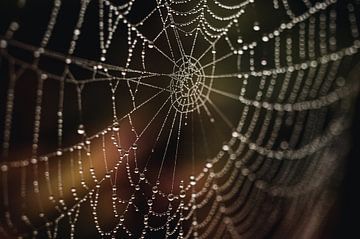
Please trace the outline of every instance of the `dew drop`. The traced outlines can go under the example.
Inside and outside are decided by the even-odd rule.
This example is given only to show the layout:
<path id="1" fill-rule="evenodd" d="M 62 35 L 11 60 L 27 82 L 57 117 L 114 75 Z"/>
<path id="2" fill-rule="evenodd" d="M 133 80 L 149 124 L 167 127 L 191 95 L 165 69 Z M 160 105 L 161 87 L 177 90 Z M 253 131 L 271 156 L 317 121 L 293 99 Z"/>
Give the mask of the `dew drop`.
<path id="1" fill-rule="evenodd" d="M 114 122 L 112 128 L 112 130 L 116 132 L 119 131 L 120 127 L 118 122 Z"/>
<path id="2" fill-rule="evenodd" d="M 185 190 L 181 190 L 180 193 L 180 198 L 185 198 L 186 194 L 186 191 Z"/>
<path id="3" fill-rule="evenodd" d="M 174 200 L 174 196 L 171 192 L 170 195 L 169 193 L 167 197 L 170 202 L 172 202 Z"/>
<path id="4" fill-rule="evenodd" d="M 83 135 L 85 132 L 84 125 L 82 124 L 81 123 L 78 127 L 77 132 L 78 134 Z"/>

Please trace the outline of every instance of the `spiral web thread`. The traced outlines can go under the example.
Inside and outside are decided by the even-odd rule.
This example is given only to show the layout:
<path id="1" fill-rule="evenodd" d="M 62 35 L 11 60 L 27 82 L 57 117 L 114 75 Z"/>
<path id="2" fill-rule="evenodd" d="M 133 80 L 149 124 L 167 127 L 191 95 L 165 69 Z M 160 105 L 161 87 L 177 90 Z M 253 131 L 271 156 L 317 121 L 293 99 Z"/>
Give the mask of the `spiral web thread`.
<path id="1" fill-rule="evenodd" d="M 258 3 L 253 0 L 231 3 L 214 0 L 155 1 L 152 9 L 139 20 L 132 22 L 129 17 L 140 0 L 132 0 L 122 4 L 104 0 L 80 0 L 80 8 L 67 51 L 60 52 L 47 48 L 56 29 L 64 26 L 56 25 L 63 7 L 62 0 L 54 0 L 47 27 L 38 46 L 26 43 L 16 37 L 22 23 L 12 22 L 1 37 L 0 46 L 2 68 L 7 68 L 7 89 L 3 123 L 1 174 L 1 232 L 10 235 L 56 238 L 81 236 L 77 230 L 82 210 L 91 209 L 86 223 L 95 228 L 100 237 L 119 237 L 150 238 L 156 236 L 183 238 L 260 238 L 268 233 L 275 224 L 283 226 L 287 223 L 279 220 L 284 203 L 291 209 L 307 201 L 311 205 L 322 198 L 325 187 L 345 152 L 344 142 L 352 99 L 357 94 L 358 82 L 351 80 L 349 74 L 357 58 L 360 46 L 358 18 L 359 1 L 338 2 L 333 0 L 315 2 L 307 0 L 297 1 L 304 11 L 298 14 L 287 0 L 272 1 L 273 11 L 283 17 L 272 31 L 263 31 L 261 18 L 251 23 L 251 30 L 258 36 L 251 42 L 242 37 L 241 26 L 247 12 L 256 9 Z M 8 155 L 12 149 L 11 138 L 14 130 L 12 117 L 16 104 L 16 87 L 23 82 L 19 79 L 28 71 L 33 72 L 37 77 L 32 140 L 32 153 L 19 160 L 13 160 Z M 194 128 L 190 138 L 183 138 L 183 128 L 188 127 L 197 116 L 204 126 L 215 130 L 221 124 L 227 127 L 228 134 L 215 154 L 203 159 L 192 159 L 186 177 L 177 173 L 179 149 L 185 141 L 190 141 L 194 151 Z M 83 113 L 85 91 L 93 84 L 104 84 L 110 86 L 112 115 L 110 125 L 94 134 L 88 135 Z M 57 82 L 58 97 L 56 127 L 57 151 L 39 154 L 45 86 L 50 81 Z M 89 11 L 95 11 L 98 18 L 98 61 L 76 56 L 76 50 L 86 32 L 83 28 Z M 78 118 L 77 143 L 69 146 L 64 140 L 64 99 L 68 86 L 75 87 L 77 94 L 76 106 Z M 149 152 L 146 164 L 141 164 L 138 151 L 147 146 L 142 139 L 160 117 L 161 122 L 151 146 L 154 153 L 161 137 L 165 138 L 162 156 L 154 167 L 147 166 L 154 160 Z M 107 64 L 109 54 L 116 43 L 116 34 L 119 28 L 124 29 L 126 42 L 120 49 L 128 54 L 123 65 Z M 111 195 L 111 229 L 104 229 L 98 207 L 104 188 L 108 188 Z M 140 128 L 136 123 L 136 113 L 159 97 L 164 97 L 163 103 L 155 105 L 155 111 Z M 173 66 L 170 72 L 164 72 L 159 64 L 157 72 L 149 67 L 146 59 L 155 53 Z M 62 71 L 55 73 L 40 65 L 41 58 L 54 59 L 62 65 Z M 118 101 L 120 88 L 130 96 L 129 108 L 125 114 L 119 114 L 123 103 Z M 161 179 L 166 162 L 171 157 L 173 168 L 167 180 L 171 185 L 164 188 Z M 217 99 L 227 99 L 238 118 L 235 122 L 229 117 Z M 219 82 L 231 82 L 239 87 L 233 91 L 221 89 Z M 25 60 L 15 54 L 17 49 L 32 54 L 31 60 Z M 146 87 L 153 90 L 150 98 L 139 100 L 139 96 Z M 343 31 L 350 32 L 346 45 L 337 43 Z M 219 64 L 230 59 L 236 63 L 228 69 L 219 69 Z M 159 25 L 160 31 L 150 33 L 145 28 L 154 22 Z M 343 27 L 339 31 L 337 15 L 340 10 L 345 17 Z M 71 67 L 77 67 L 92 76 L 84 79 Z M 211 147 L 205 131 L 201 147 Z M 134 231 L 129 224 L 135 217 L 139 225 Z M 272 51 L 267 57 L 258 57 L 265 48 Z M 68 226 L 69 230 L 58 229 L 61 223 Z M 294 211 L 284 218 L 289 220 L 295 215 Z M 157 82 L 167 78 L 166 85 Z M 155 207 L 159 203 L 164 205 L 161 209 Z M 129 142 L 123 143 L 124 134 Z M 15 206 L 20 212 L 12 212 Z M 172 146 L 175 152 L 168 152 Z"/>

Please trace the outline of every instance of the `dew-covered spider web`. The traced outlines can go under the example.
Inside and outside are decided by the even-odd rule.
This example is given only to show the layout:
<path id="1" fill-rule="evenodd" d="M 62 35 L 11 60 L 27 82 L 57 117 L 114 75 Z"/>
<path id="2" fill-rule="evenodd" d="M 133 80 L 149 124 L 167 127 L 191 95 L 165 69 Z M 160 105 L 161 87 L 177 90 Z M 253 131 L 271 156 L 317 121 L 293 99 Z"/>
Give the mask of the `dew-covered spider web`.
<path id="1" fill-rule="evenodd" d="M 333 200 L 334 186 L 341 176 L 340 169 L 349 145 L 348 133 L 354 98 L 358 94 L 359 81 L 356 77 L 356 65 L 359 61 L 360 38 L 359 33 L 360 1 L 312 0 L 280 0 L 266 1 L 244 0 L 65 0 L 31 1 L 20 0 L 0 2 L 0 140 L 1 144 L 0 235 L 8 238 L 313 238 Z"/>

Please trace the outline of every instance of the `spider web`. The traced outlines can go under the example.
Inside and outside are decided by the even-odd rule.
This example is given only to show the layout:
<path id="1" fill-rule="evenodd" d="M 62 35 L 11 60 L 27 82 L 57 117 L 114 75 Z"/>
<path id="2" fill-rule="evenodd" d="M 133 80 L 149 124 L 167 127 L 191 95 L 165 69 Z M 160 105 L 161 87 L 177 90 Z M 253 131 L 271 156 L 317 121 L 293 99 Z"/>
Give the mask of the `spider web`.
<path id="1" fill-rule="evenodd" d="M 259 3 L 254 1 L 180 0 L 132 1 L 82 0 L 75 3 L 56 0 L 43 4 L 19 1 L 13 12 L 30 8 L 1 30 L 0 45 L 1 75 L 2 112 L 1 203 L 1 231 L 5 236 L 61 238 L 65 237 L 160 238 L 262 238 L 273 232 L 275 236 L 294 235 L 305 227 L 308 216 L 327 208 L 316 206 L 327 201 L 334 174 L 347 150 L 347 133 L 353 98 L 357 95 L 359 87 L 351 72 L 358 61 L 358 50 L 360 46 L 358 18 L 359 1 L 342 3 L 332 0 L 318 1 L 300 0 L 290 4 L 287 0 Z"/>

